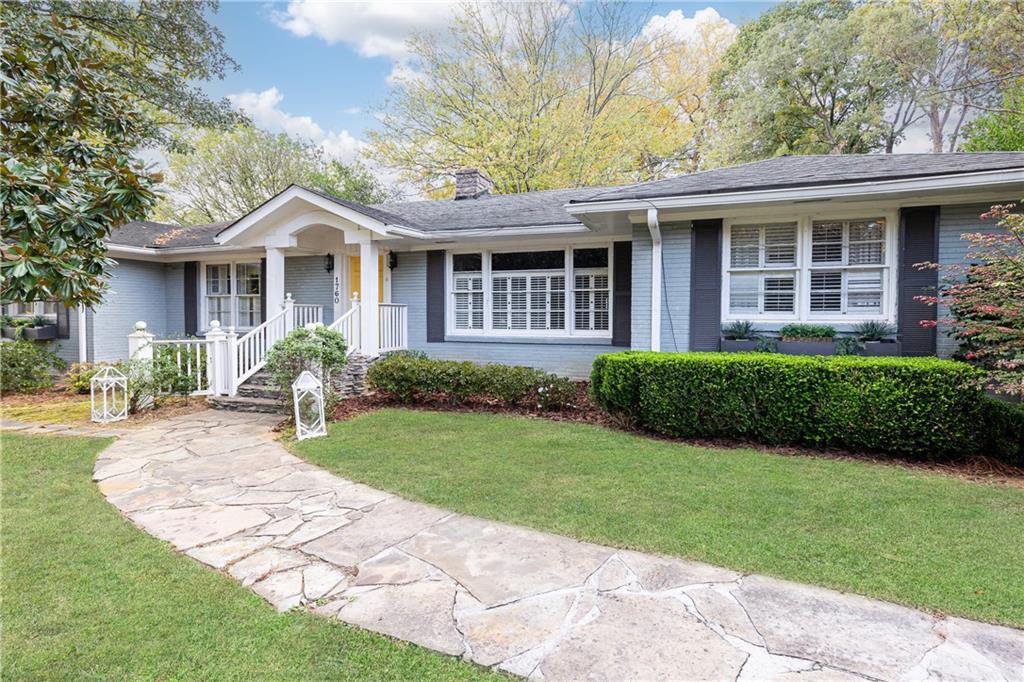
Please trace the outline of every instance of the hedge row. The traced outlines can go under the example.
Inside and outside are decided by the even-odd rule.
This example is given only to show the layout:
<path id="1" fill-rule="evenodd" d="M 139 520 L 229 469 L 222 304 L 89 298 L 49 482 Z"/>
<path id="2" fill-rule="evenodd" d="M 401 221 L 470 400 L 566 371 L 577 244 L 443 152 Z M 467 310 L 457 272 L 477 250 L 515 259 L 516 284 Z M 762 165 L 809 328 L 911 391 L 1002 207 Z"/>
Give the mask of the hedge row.
<path id="1" fill-rule="evenodd" d="M 591 380 L 592 399 L 603 408 L 653 431 L 680 437 L 744 439 L 775 445 L 795 445 L 881 452 L 926 459 L 956 460 L 972 454 L 983 454 L 1024 465 L 1024 446 L 1017 437 L 1024 432 L 1024 412 L 983 396 L 982 373 L 966 364 L 933 358 L 814 357 L 755 354 L 625 352 L 600 356 L 595 360 Z"/>
<path id="2" fill-rule="evenodd" d="M 576 396 L 576 387 L 570 380 L 532 368 L 497 364 L 479 365 L 473 363 L 430 359 L 408 354 L 394 354 L 373 364 L 367 374 L 367 381 L 371 387 L 399 401 L 408 403 L 426 399 L 438 399 L 457 404 L 471 400 L 483 400 L 509 406 L 527 407 L 545 410 L 563 409 L 571 405 Z"/>

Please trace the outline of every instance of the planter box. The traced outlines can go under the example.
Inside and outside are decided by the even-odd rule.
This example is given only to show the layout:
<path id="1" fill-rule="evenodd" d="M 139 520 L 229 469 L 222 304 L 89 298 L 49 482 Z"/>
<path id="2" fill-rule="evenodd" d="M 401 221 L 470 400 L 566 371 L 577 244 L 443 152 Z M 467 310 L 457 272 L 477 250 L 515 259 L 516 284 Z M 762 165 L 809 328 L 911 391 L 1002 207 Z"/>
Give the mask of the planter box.
<path id="1" fill-rule="evenodd" d="M 39 327 L 29 327 L 24 329 L 24 338 L 28 340 L 49 340 L 57 338 L 57 325 L 46 325 Z"/>
<path id="2" fill-rule="evenodd" d="M 2 334 L 3 338 L 12 339 L 18 339 L 18 328 L 12 326 L 10 327 L 2 327 Z"/>
<path id="3" fill-rule="evenodd" d="M 875 357 L 880 357 L 901 356 L 901 343 L 898 341 L 868 341 L 863 344 L 863 348 L 860 354 L 864 356 Z"/>
<path id="4" fill-rule="evenodd" d="M 780 340 L 777 343 L 777 351 L 780 353 L 794 355 L 834 355 L 835 351 L 835 341 L 821 341 L 817 340 L 809 341 Z"/>
<path id="5" fill-rule="evenodd" d="M 723 339 L 721 341 L 721 350 L 725 352 L 750 352 L 755 351 L 758 343 L 758 340 L 742 339 Z"/>

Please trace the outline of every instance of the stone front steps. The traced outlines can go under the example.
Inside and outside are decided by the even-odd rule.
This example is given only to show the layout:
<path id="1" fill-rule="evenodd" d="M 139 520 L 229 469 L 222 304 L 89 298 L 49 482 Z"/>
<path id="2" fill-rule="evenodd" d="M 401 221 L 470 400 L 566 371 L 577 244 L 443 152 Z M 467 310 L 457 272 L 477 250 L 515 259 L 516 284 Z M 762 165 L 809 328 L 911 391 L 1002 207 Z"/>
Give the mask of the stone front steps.
<path id="1" fill-rule="evenodd" d="M 248 379 L 239 387 L 237 396 L 212 396 L 207 399 L 209 404 L 213 409 L 270 414 L 282 414 L 290 409 L 289 396 L 283 396 L 270 377 L 265 371 L 261 370 Z M 343 397 L 356 397 L 362 395 L 366 389 L 365 378 L 368 370 L 375 359 L 355 352 L 350 356 L 343 372 L 333 382 L 335 390 Z"/>

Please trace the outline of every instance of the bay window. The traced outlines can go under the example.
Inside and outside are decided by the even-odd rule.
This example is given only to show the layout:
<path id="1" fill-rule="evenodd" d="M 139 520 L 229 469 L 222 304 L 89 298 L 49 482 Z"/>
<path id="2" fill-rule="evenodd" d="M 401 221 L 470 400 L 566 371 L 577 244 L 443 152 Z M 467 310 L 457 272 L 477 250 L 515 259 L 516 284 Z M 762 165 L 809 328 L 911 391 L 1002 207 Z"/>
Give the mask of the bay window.
<path id="1" fill-rule="evenodd" d="M 222 327 L 234 327 L 238 329 L 250 329 L 262 323 L 263 319 L 261 303 L 261 268 L 259 262 L 207 263 L 203 270 L 203 310 L 204 328 L 208 329 L 213 320 L 219 321 Z"/>
<path id="2" fill-rule="evenodd" d="M 497 336 L 610 336 L 610 250 L 607 245 L 596 248 L 459 253 L 451 255 L 448 262 L 450 303 L 448 330 L 451 334 L 487 334 Z"/>
<path id="3" fill-rule="evenodd" d="M 889 223 L 885 217 L 823 219 L 806 216 L 797 220 L 782 222 L 746 222 L 731 224 L 726 231 L 723 282 L 723 303 L 726 319 L 805 320 L 841 321 L 860 318 L 890 319 L 894 313 L 889 299 L 892 295 L 890 256 L 892 235 Z"/>

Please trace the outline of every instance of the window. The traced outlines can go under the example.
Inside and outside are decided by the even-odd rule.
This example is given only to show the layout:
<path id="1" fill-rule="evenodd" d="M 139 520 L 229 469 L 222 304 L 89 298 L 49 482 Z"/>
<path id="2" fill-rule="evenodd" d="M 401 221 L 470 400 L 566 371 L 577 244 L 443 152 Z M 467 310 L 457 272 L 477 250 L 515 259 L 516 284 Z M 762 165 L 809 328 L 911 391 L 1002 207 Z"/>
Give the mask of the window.
<path id="1" fill-rule="evenodd" d="M 206 329 L 214 319 L 224 327 L 251 328 L 260 325 L 263 320 L 261 305 L 261 290 L 260 263 L 256 262 L 230 263 L 206 264 L 204 271 L 204 317 Z"/>
<path id="2" fill-rule="evenodd" d="M 729 271 L 729 313 L 755 316 L 774 314 L 785 316 L 794 314 L 796 300 L 797 222 L 732 225 L 730 236 Z"/>
<path id="3" fill-rule="evenodd" d="M 460 254 L 453 256 L 453 267 L 454 273 L 453 284 L 455 328 L 462 331 L 483 329 L 484 301 L 482 263 L 482 253 Z"/>
<path id="4" fill-rule="evenodd" d="M 843 320 L 852 317 L 885 318 L 892 315 L 892 305 L 886 302 L 891 293 L 888 241 L 892 238 L 885 217 L 817 219 L 805 217 L 797 221 L 735 224 L 728 228 L 723 300 L 729 319 L 755 318 L 772 320 L 823 319 Z"/>
<path id="5" fill-rule="evenodd" d="M 595 248 L 455 254 L 450 257 L 449 288 L 452 302 L 448 325 L 450 333 L 490 333 L 496 335 L 523 335 L 546 336 L 576 335 L 608 336 L 611 323 L 609 247 Z"/>
<path id="6" fill-rule="evenodd" d="M 4 314 L 8 315 L 15 318 L 34 317 L 43 317 L 50 321 L 56 322 L 61 308 L 60 304 L 54 301 L 39 301 L 37 302 L 15 302 L 4 304 Z"/>
<path id="7" fill-rule="evenodd" d="M 809 307 L 811 314 L 856 315 L 879 315 L 882 311 L 885 273 L 880 266 L 885 265 L 885 219 L 878 218 L 863 220 L 845 220 L 813 221 L 811 231 L 811 260 L 809 286 L 810 296 Z"/>

